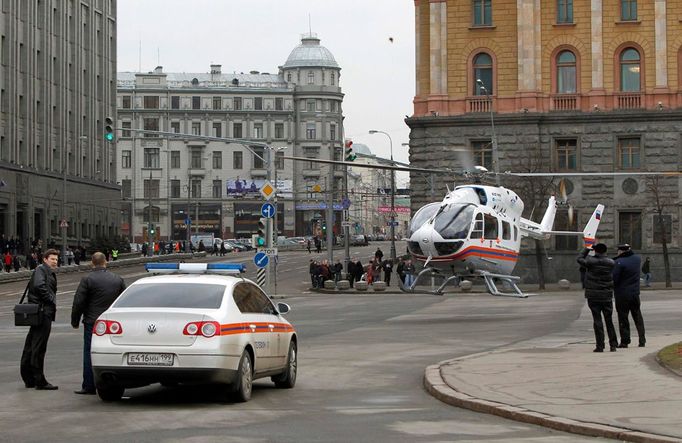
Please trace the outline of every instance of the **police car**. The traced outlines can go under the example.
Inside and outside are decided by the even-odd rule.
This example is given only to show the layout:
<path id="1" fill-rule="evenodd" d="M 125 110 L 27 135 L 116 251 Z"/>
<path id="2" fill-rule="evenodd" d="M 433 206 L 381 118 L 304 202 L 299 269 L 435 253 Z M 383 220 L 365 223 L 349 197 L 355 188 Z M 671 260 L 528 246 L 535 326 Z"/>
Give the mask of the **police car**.
<path id="1" fill-rule="evenodd" d="M 121 398 L 125 389 L 157 383 L 168 385 L 193 382 L 226 384 L 225 392 L 240 401 L 248 401 L 251 396 L 253 379 L 269 376 L 278 388 L 293 388 L 296 382 L 297 364 L 297 335 L 293 327 L 282 315 L 290 311 L 286 303 L 273 304 L 270 299 L 256 284 L 239 276 L 246 268 L 240 264 L 156 263 L 146 265 L 146 271 L 160 275 L 140 279 L 128 287 L 94 325 L 91 350 L 92 363 L 98 395 L 103 401 L 115 401 Z"/>

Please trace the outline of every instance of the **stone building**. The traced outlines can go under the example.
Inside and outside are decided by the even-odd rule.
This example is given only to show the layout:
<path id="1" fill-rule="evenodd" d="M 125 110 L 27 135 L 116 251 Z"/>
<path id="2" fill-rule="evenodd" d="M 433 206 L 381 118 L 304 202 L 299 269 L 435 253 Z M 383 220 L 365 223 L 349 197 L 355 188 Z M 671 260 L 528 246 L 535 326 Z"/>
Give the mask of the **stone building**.
<path id="1" fill-rule="evenodd" d="M 321 199 L 313 190 L 316 184 L 325 189 L 329 168 L 316 163 L 284 161 L 283 156 L 293 156 L 324 159 L 340 159 L 342 154 L 342 94 L 340 86 L 340 68 L 331 53 L 314 34 L 306 35 L 275 74 L 252 71 L 248 74 L 223 72 L 221 65 L 212 65 L 209 73 L 165 73 L 160 66 L 150 73 L 118 73 L 119 168 L 117 176 L 123 187 L 123 232 L 136 242 L 146 241 L 150 214 L 157 239 L 186 239 L 186 219 L 191 219 L 191 232 L 210 232 L 220 238 L 249 238 L 256 230 L 263 198 L 258 191 L 267 177 L 264 148 L 248 142 L 266 143 L 276 149 L 276 172 L 278 184 L 278 230 L 284 236 L 312 234 L 319 219 Z M 236 139 L 240 143 L 185 137 L 161 137 L 129 130 L 141 129 Z M 332 171 L 337 190 L 343 175 L 342 171 Z"/>
<path id="2" fill-rule="evenodd" d="M 116 33 L 116 1 L 68 1 L 48 0 L 39 2 L 25 1 L 3 1 L 0 13 L 0 188 L 0 232 L 7 238 L 19 238 L 24 248 L 30 239 L 55 240 L 58 244 L 65 235 L 69 245 L 85 243 L 98 236 L 114 236 L 118 231 L 120 190 L 116 183 L 115 145 L 104 140 L 105 118 L 115 116 Z"/>
<path id="3" fill-rule="evenodd" d="M 406 120 L 411 129 L 410 163 L 421 168 L 462 165 L 456 150 L 466 148 L 472 152 L 476 163 L 501 171 L 606 172 L 679 171 L 682 125 L 682 0 L 576 0 L 572 1 L 508 0 L 416 1 L 416 91 L 413 116 Z M 566 181 L 570 201 L 577 211 L 576 226 L 569 226 L 562 207 L 555 229 L 577 228 L 581 231 L 598 201 L 607 205 L 598 237 L 612 247 L 625 241 L 639 251 L 651 255 L 660 277 L 662 229 L 664 225 L 674 254 L 673 268 L 681 268 L 679 195 L 682 182 L 676 177 L 665 178 L 658 186 L 670 204 L 661 220 L 653 212 L 653 195 L 644 176 L 573 177 Z M 546 245 L 554 256 L 551 272 L 575 277 L 571 260 L 580 246 L 576 240 L 554 238 Z M 412 211 L 427 202 L 428 183 L 416 176 L 412 177 Z M 500 165 L 493 165 L 491 120 L 493 115 Z M 525 186 L 522 181 L 506 178 L 501 183 L 513 189 Z M 445 192 L 445 180 L 438 180 L 438 193 Z M 526 202 L 527 213 L 535 206 Z"/>

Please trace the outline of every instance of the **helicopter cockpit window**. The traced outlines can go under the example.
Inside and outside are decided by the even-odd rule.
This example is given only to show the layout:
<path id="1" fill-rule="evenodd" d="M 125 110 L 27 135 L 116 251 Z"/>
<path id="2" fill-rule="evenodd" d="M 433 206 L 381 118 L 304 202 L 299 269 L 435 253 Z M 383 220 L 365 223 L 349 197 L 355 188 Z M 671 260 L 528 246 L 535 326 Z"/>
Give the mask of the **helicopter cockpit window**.
<path id="1" fill-rule="evenodd" d="M 440 234 L 443 239 L 466 239 L 475 210 L 473 205 L 465 204 L 450 204 L 441 211 L 436 217 L 434 224 L 434 229 Z"/>
<path id="2" fill-rule="evenodd" d="M 414 216 L 411 222 L 410 229 L 410 237 L 415 232 L 431 218 L 437 213 L 441 203 L 434 202 L 426 205 L 419 209 Z"/>
<path id="3" fill-rule="evenodd" d="M 487 239 L 493 239 L 493 240 L 498 238 L 498 222 L 497 218 L 491 215 L 484 214 L 484 238 Z"/>
<path id="4" fill-rule="evenodd" d="M 482 188 L 475 188 L 477 194 L 481 205 L 486 205 L 487 203 L 487 196 L 485 190 Z"/>
<path id="5" fill-rule="evenodd" d="M 484 227 L 484 223 L 483 214 L 479 212 L 476 216 L 473 228 L 470 237 L 472 239 L 478 239 L 483 238 Z"/>
<path id="6" fill-rule="evenodd" d="M 502 238 L 504 240 L 510 240 L 511 238 L 511 225 L 506 221 L 502 221 L 502 233 L 503 231 Z"/>

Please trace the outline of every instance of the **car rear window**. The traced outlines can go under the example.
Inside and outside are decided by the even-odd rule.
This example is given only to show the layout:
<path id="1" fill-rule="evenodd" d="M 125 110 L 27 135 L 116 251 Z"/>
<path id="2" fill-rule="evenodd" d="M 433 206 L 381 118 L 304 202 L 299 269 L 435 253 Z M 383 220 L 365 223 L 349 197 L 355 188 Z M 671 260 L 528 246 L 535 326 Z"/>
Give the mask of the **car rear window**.
<path id="1" fill-rule="evenodd" d="M 114 307 L 119 308 L 144 307 L 167 308 L 185 308 L 216 309 L 220 307 L 225 289 L 225 285 L 211 284 L 167 283 L 151 283 L 130 286 L 115 302 Z"/>

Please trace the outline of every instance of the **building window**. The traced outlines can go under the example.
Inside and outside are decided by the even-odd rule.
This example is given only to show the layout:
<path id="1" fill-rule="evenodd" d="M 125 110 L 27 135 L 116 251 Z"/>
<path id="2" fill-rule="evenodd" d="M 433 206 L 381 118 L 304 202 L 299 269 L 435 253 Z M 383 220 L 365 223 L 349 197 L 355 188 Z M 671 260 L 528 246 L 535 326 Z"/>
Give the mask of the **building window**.
<path id="1" fill-rule="evenodd" d="M 292 76 L 290 72 L 288 73 L 287 74 L 287 82 L 291 82 L 292 80 Z"/>
<path id="2" fill-rule="evenodd" d="M 626 138 L 618 138 L 618 165 L 619 169 L 639 169 L 641 166 L 640 139 L 639 137 L 630 137 Z"/>
<path id="3" fill-rule="evenodd" d="M 131 168 L 132 162 L 132 151 L 130 150 L 123 150 L 122 153 L 122 160 L 121 167 L 124 168 Z"/>
<path id="4" fill-rule="evenodd" d="M 331 100 L 333 101 L 330 101 L 330 112 L 335 113 L 339 112 L 338 111 L 338 102 L 334 101 L 336 100 Z"/>
<path id="5" fill-rule="evenodd" d="M 275 123 L 274 128 L 275 135 L 274 138 L 277 139 L 283 139 L 284 137 L 284 124 L 282 123 Z"/>
<path id="6" fill-rule="evenodd" d="M 173 198 L 180 198 L 180 180 L 171 180 L 170 185 L 170 189 L 171 193 L 170 197 Z"/>
<path id="7" fill-rule="evenodd" d="M 474 26 L 492 26 L 492 0 L 473 0 L 473 22 Z"/>
<path id="8" fill-rule="evenodd" d="M 122 108 L 125 109 L 130 109 L 131 107 L 131 96 L 122 96 Z"/>
<path id="9" fill-rule="evenodd" d="M 264 167 L 264 160 L 263 162 L 264 154 L 264 148 L 262 147 L 252 147 L 253 153 L 254 151 L 253 160 L 253 168 L 256 169 L 263 169 Z"/>
<path id="10" fill-rule="evenodd" d="M 234 151 L 233 154 L 233 169 L 239 169 L 239 170 L 243 168 L 243 153 L 240 151 Z"/>
<path id="11" fill-rule="evenodd" d="M 284 168 L 284 153 L 282 152 L 276 152 L 275 163 L 277 171 L 278 170 L 283 170 Z"/>
<path id="12" fill-rule="evenodd" d="M 566 139 L 564 140 L 555 140 L 556 158 L 556 169 L 559 171 L 577 171 L 577 139 Z"/>
<path id="13" fill-rule="evenodd" d="M 192 96 L 192 109 L 201 109 L 201 97 L 199 96 Z"/>
<path id="14" fill-rule="evenodd" d="M 306 139 L 310 140 L 314 140 L 316 137 L 316 124 L 314 123 L 307 123 L 306 126 Z"/>
<path id="15" fill-rule="evenodd" d="M 200 149 L 192 149 L 191 154 L 191 166 L 189 166 L 193 169 L 201 169 L 202 167 L 202 159 L 201 154 L 202 154 Z"/>
<path id="16" fill-rule="evenodd" d="M 488 140 L 484 140 L 480 141 L 471 141 L 471 147 L 474 157 L 474 162 L 478 165 L 485 167 L 489 170 L 493 170 L 493 162 L 492 143 Z"/>
<path id="17" fill-rule="evenodd" d="M 641 67 L 640 60 L 640 54 L 635 48 L 627 48 L 620 54 L 620 76 L 621 86 L 620 90 L 623 92 L 639 92 L 641 87 L 640 79 L 641 79 L 640 71 Z"/>
<path id="18" fill-rule="evenodd" d="M 151 222 L 154 223 L 159 223 L 160 217 L 160 209 L 159 207 L 151 206 L 147 206 L 144 208 L 143 215 L 143 222 L 146 223 L 150 223 L 149 218 L 151 212 Z M 146 230 L 146 226 L 144 229 Z"/>
<path id="19" fill-rule="evenodd" d="M 473 64 L 474 77 L 473 81 L 474 85 L 474 90 L 473 95 L 486 95 L 486 90 L 489 95 L 493 95 L 493 70 L 492 59 L 490 55 L 486 53 L 480 53 L 474 57 Z M 478 80 L 482 81 L 485 91 L 481 86 Z"/>
<path id="20" fill-rule="evenodd" d="M 239 139 L 243 137 L 242 124 L 240 123 L 233 123 L 233 138 Z"/>
<path id="21" fill-rule="evenodd" d="M 637 21 L 637 0 L 621 0 L 621 21 Z"/>
<path id="22" fill-rule="evenodd" d="M 255 97 L 254 100 L 254 110 L 262 110 L 263 108 L 263 101 L 262 97 Z"/>
<path id="23" fill-rule="evenodd" d="M 308 84 L 314 84 L 315 80 L 315 75 L 313 71 L 309 71 L 308 74 Z"/>
<path id="24" fill-rule="evenodd" d="M 171 96 L 171 109 L 180 109 L 180 97 L 178 96 Z"/>
<path id="25" fill-rule="evenodd" d="M 335 141 L 336 139 L 336 125 L 334 124 L 330 124 L 330 139 L 331 141 Z"/>
<path id="26" fill-rule="evenodd" d="M 670 243 L 672 237 L 671 233 L 672 227 L 672 219 L 671 215 L 659 215 L 655 214 L 653 217 L 653 243 L 657 244 L 661 244 L 665 241 L 666 243 Z M 665 236 L 663 235 L 665 232 Z"/>
<path id="27" fill-rule="evenodd" d="M 131 137 L 131 132 L 130 130 L 132 126 L 132 122 L 128 121 L 123 121 L 121 122 L 122 128 L 122 137 Z"/>
<path id="28" fill-rule="evenodd" d="M 330 74 L 330 85 L 333 86 L 335 85 L 335 73 L 333 72 L 331 73 Z"/>
<path id="29" fill-rule="evenodd" d="M 159 186 L 160 180 L 156 179 L 144 179 L 144 198 L 159 198 Z"/>
<path id="30" fill-rule="evenodd" d="M 253 138 L 260 139 L 264 138 L 263 137 L 263 124 L 261 123 L 255 123 L 253 127 Z"/>
<path id="31" fill-rule="evenodd" d="M 201 133 L 201 123 L 199 122 L 192 122 L 192 127 L 191 125 L 193 135 L 200 135 Z"/>
<path id="32" fill-rule="evenodd" d="M 309 112 L 315 112 L 316 110 L 316 101 L 314 100 L 307 100 L 306 105 L 306 110 Z"/>
<path id="33" fill-rule="evenodd" d="M 573 23 L 573 0 L 557 0 L 557 23 Z"/>
<path id="34" fill-rule="evenodd" d="M 222 181 L 220 180 L 213 180 L 212 185 L 212 197 L 215 198 L 221 198 L 222 196 Z"/>
<path id="35" fill-rule="evenodd" d="M 556 89 L 557 93 L 575 94 L 577 90 L 576 73 L 576 56 L 570 51 L 563 51 L 558 54 L 556 61 L 557 65 L 557 82 Z"/>
<path id="36" fill-rule="evenodd" d="M 283 111 L 283 98 L 275 98 L 275 110 L 281 111 L 282 109 Z"/>
<path id="37" fill-rule="evenodd" d="M 578 225 L 577 221 L 579 218 L 576 210 L 571 221 L 570 219 L 569 221 L 568 210 L 564 209 L 557 210 L 555 219 L 554 230 L 559 231 L 578 231 Z M 571 251 L 575 251 L 579 248 L 577 236 L 571 236 L 559 235 L 555 237 L 555 250 Z"/>
<path id="38" fill-rule="evenodd" d="M 174 150 L 175 151 L 171 151 L 171 169 L 177 169 L 181 168 L 180 151 Z"/>
<path id="39" fill-rule="evenodd" d="M 123 179 L 121 183 L 122 187 L 122 197 L 125 198 L 131 198 L 132 196 L 132 181 L 129 179 Z"/>
<path id="40" fill-rule="evenodd" d="M 213 159 L 212 163 L 213 169 L 222 169 L 222 152 L 220 151 L 213 151 Z"/>
<path id="41" fill-rule="evenodd" d="M 145 109 L 158 109 L 159 107 L 159 97 L 157 96 L 145 96 L 143 99 L 143 105 Z"/>
<path id="42" fill-rule="evenodd" d="M 222 130 L 221 132 L 222 126 L 220 122 L 213 122 L 212 127 L 212 135 L 215 137 L 222 137 Z"/>
<path id="43" fill-rule="evenodd" d="M 641 212 L 619 212 L 619 243 L 629 243 L 633 249 L 637 250 L 641 249 L 642 244 L 641 239 L 642 224 L 641 223 Z"/>
<path id="44" fill-rule="evenodd" d="M 159 131 L 159 119 L 157 118 L 144 118 L 143 120 L 144 130 L 147 131 Z M 157 134 L 150 134 L 146 133 L 145 132 L 144 137 L 151 138 L 160 136 Z"/>
<path id="45" fill-rule="evenodd" d="M 213 109 L 214 110 L 220 110 L 222 107 L 221 98 L 219 97 L 213 97 L 212 101 Z"/>
<path id="46" fill-rule="evenodd" d="M 160 148 L 144 148 L 144 168 L 160 168 Z"/>
<path id="47" fill-rule="evenodd" d="M 192 179 L 191 182 L 191 197 L 194 198 L 200 198 L 201 196 L 201 179 Z"/>
<path id="48" fill-rule="evenodd" d="M 180 133 L 180 122 L 171 122 L 170 125 L 171 132 L 178 133 Z"/>
<path id="49" fill-rule="evenodd" d="M 234 97 L 233 100 L 233 109 L 236 110 L 242 110 L 242 98 L 240 97 Z"/>

